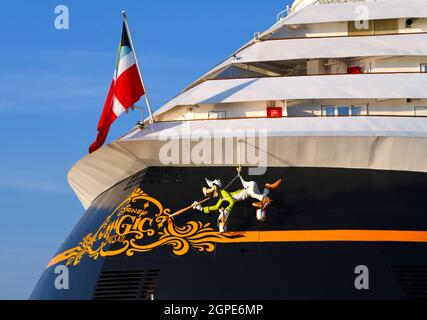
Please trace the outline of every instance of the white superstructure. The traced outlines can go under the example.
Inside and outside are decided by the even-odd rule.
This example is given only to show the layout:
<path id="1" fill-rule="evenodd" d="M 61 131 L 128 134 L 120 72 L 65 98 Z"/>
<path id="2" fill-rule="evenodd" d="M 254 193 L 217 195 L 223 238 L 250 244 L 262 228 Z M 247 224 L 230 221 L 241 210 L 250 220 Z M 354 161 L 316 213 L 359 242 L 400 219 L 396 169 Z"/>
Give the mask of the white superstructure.
<path id="1" fill-rule="evenodd" d="M 148 166 L 162 165 L 157 157 L 162 144 L 161 137 L 191 140 L 192 136 L 177 135 L 187 122 L 193 128 L 213 131 L 219 128 L 255 128 L 268 130 L 268 153 L 268 166 L 299 166 L 357 168 L 427 172 L 427 59 L 427 1 L 423 0 L 317 0 L 296 0 L 288 15 L 280 18 L 272 27 L 260 34 L 196 81 L 154 113 L 157 123 L 144 129 L 136 128 L 124 137 L 78 162 L 69 175 L 70 183 L 86 208 L 101 193 L 120 181 Z M 281 117 L 273 119 L 268 117 L 272 107 Z"/>

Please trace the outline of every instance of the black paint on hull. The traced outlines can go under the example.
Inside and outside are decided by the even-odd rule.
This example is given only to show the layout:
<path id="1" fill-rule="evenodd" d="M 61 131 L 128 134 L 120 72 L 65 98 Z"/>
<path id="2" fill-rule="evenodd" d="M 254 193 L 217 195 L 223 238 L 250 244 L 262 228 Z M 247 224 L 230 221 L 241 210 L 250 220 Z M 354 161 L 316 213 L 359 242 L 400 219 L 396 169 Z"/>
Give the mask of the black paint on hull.
<path id="1" fill-rule="evenodd" d="M 427 298 L 427 243 L 411 243 L 310 242 L 306 243 L 249 243 L 217 244 L 213 253 L 201 253 L 191 249 L 185 256 L 175 256 L 169 246 L 162 246 L 145 253 L 137 253 L 131 257 L 123 255 L 94 259 L 84 256 L 78 266 L 70 266 L 70 290 L 58 290 L 54 288 L 55 266 L 46 269 L 33 292 L 31 299 L 91 299 L 95 298 L 160 299 L 388 299 Z M 229 222 L 229 231 L 327 230 L 402 230 L 427 231 L 426 197 L 427 185 L 427 174 L 417 173 L 364 170 L 306 168 L 270 168 L 264 176 L 254 178 L 261 186 L 283 176 L 284 184 L 270 195 L 275 200 L 268 210 L 268 219 L 266 223 L 257 222 L 254 209 L 248 201 L 236 205 Z M 137 187 L 141 187 L 146 193 L 160 201 L 173 212 L 203 198 L 202 189 L 205 177 L 212 179 L 219 178 L 226 184 L 237 174 L 234 168 L 151 168 L 122 182 L 98 197 L 66 240 L 58 253 L 74 247 L 90 232 L 95 232 L 111 212 Z M 194 220 L 216 225 L 217 214 L 205 215 L 192 210 L 177 218 L 176 223 L 182 225 Z M 354 269 L 360 265 L 367 265 L 370 271 L 370 290 L 356 290 Z M 229 190 L 241 188 L 237 180 Z M 125 290 L 112 290 L 110 283 Z M 132 280 L 129 286 L 129 271 Z"/>

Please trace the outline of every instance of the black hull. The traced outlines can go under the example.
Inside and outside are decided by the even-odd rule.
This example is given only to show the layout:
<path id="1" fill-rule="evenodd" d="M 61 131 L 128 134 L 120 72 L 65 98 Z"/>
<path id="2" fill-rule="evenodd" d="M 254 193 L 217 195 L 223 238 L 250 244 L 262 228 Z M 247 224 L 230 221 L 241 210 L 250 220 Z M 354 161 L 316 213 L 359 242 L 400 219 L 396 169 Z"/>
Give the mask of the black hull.
<path id="1" fill-rule="evenodd" d="M 235 175 L 235 168 L 151 168 L 122 182 L 100 196 L 89 209 L 58 252 L 58 258 L 46 269 L 33 292 L 31 299 L 158 299 L 162 300 L 213 299 L 427 299 L 427 240 L 422 237 L 416 241 L 411 238 L 412 232 L 427 232 L 427 216 L 425 201 L 427 186 L 427 174 L 417 173 L 364 170 L 304 168 L 270 168 L 264 176 L 252 178 L 262 185 L 283 176 L 284 184 L 270 195 L 274 201 L 267 209 L 268 220 L 263 223 L 256 221 L 255 210 L 249 201 L 236 204 L 229 221 L 230 239 L 221 239 L 215 234 L 217 214 L 207 215 L 191 210 L 176 218 L 174 223 L 181 228 L 192 222 L 200 223 L 200 228 L 210 224 L 207 229 L 190 237 L 188 250 L 174 248 L 174 241 L 162 241 L 162 234 L 148 235 L 135 242 L 150 250 L 118 253 L 124 245 L 123 241 L 105 245 L 102 255 L 91 257 L 90 251 L 100 247 L 101 241 L 91 244 L 89 251 L 79 250 L 82 259 L 76 262 L 76 251 L 60 256 L 69 249 L 79 248 L 79 243 L 90 233 L 95 234 L 107 218 L 138 186 L 148 195 L 158 200 L 173 212 L 203 198 L 204 178 L 219 178 L 227 184 Z M 272 241 L 243 241 L 238 238 L 241 231 L 256 234 L 280 234 L 284 231 L 319 231 L 326 236 L 336 229 L 353 234 L 355 230 L 380 231 L 390 235 L 391 239 L 380 241 L 376 239 L 327 239 Z M 69 264 L 70 290 L 57 290 L 54 285 L 56 265 L 62 265 Z M 356 290 L 355 285 L 355 268 L 361 265 L 369 267 L 369 290 Z M 409 239 L 393 238 L 395 230 L 410 233 Z M 144 209 L 145 200 L 132 203 L 132 208 Z M 162 233 L 164 226 L 157 227 L 153 217 L 151 227 Z M 237 180 L 229 190 L 240 188 Z M 206 234 L 206 244 L 198 240 Z M 200 244 L 207 245 L 200 250 Z"/>

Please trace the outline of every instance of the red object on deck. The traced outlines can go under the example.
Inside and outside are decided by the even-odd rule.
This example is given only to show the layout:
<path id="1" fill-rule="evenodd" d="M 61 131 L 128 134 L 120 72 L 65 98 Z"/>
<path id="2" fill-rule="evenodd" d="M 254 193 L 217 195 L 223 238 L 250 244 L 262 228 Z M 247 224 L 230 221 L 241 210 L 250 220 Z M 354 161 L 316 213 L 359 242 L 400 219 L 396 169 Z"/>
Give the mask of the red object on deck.
<path id="1" fill-rule="evenodd" d="M 350 67 L 347 69 L 347 73 L 350 74 L 361 74 L 362 72 L 361 73 L 361 68 L 359 67 Z"/>
<path id="2" fill-rule="evenodd" d="M 281 118 L 283 115 L 283 109 L 279 107 L 268 107 L 267 110 L 267 117 L 270 118 Z"/>

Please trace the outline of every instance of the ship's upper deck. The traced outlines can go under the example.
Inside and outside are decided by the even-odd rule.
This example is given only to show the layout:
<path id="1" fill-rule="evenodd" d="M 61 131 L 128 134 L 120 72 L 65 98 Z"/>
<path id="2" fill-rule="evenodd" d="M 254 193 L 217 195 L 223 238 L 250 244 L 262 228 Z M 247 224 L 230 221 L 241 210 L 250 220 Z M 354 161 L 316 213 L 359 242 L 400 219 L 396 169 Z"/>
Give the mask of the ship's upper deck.
<path id="1" fill-rule="evenodd" d="M 219 118 L 236 117 L 248 117 L 248 112 L 255 117 L 267 116 L 267 107 L 280 107 L 284 116 L 301 113 L 288 109 L 294 100 L 300 102 L 298 106 L 306 109 L 315 99 L 317 104 L 311 113 L 316 116 L 315 110 L 330 105 L 339 105 L 344 101 L 330 101 L 336 99 L 352 100 L 347 103 L 350 110 L 352 105 L 381 107 L 379 102 L 369 100 L 391 100 L 389 108 L 382 106 L 381 114 L 400 115 L 396 110 L 407 109 L 405 116 L 426 114 L 419 112 L 419 107 L 427 105 L 427 95 L 424 89 L 427 67 L 427 2 L 419 0 L 398 1 L 394 0 L 301 0 L 294 3 L 291 9 L 286 10 L 286 16 L 279 14 L 277 23 L 263 33 L 256 34 L 253 39 L 189 86 L 180 94 L 155 112 L 156 121 L 191 120 L 209 118 L 209 114 Z M 247 113 L 244 106 L 232 104 L 247 102 Z M 400 102 L 417 100 L 414 105 Z M 366 111 L 365 115 L 374 114 Z"/>
<path id="2" fill-rule="evenodd" d="M 295 10 L 291 10 L 289 15 L 280 20 L 268 30 L 264 34 L 271 33 L 276 30 L 285 25 L 291 25 L 334 22 L 340 22 L 355 21 L 359 20 L 364 13 L 368 13 L 369 20 L 393 19 L 398 18 L 427 18 L 427 3 L 423 0 L 330 0 L 309 0 L 306 2 L 295 1 Z M 297 3 L 301 3 L 300 7 Z"/>

